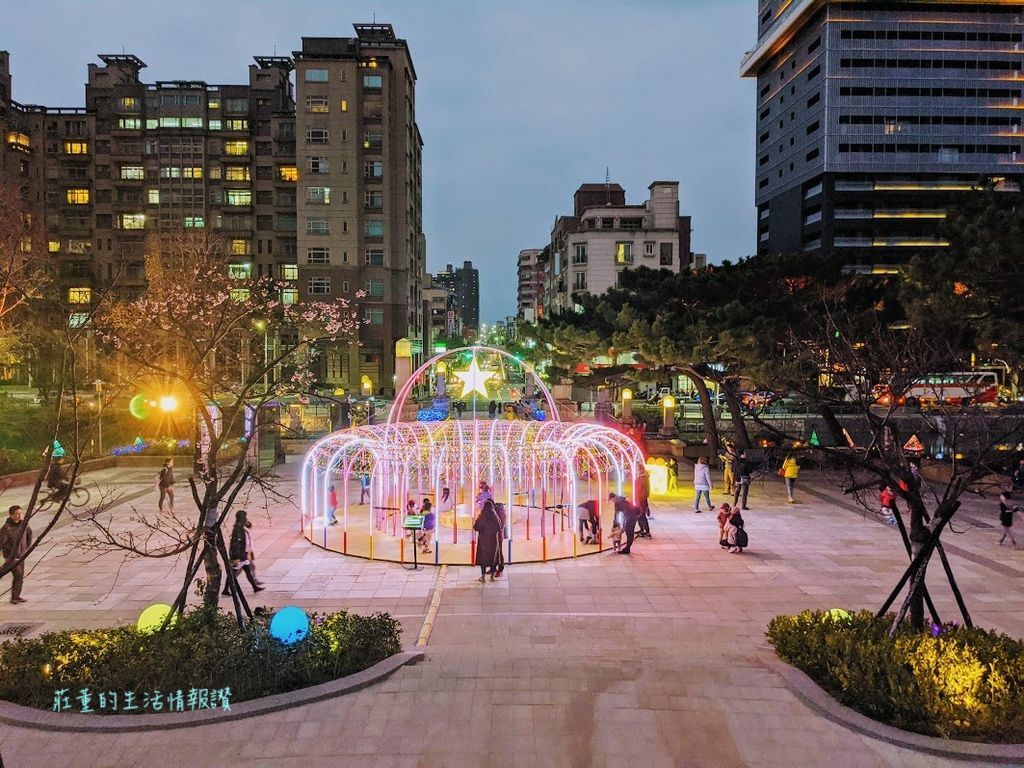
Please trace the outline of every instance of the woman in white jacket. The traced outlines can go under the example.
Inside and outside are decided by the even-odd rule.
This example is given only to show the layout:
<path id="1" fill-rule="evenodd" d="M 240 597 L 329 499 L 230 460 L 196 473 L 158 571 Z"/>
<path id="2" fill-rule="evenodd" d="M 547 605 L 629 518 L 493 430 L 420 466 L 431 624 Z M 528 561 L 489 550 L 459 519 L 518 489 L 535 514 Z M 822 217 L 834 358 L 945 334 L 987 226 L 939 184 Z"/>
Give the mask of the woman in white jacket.
<path id="1" fill-rule="evenodd" d="M 713 506 L 710 497 L 710 492 L 712 485 L 710 470 L 707 458 L 702 456 L 698 459 L 694 469 L 694 486 L 696 494 L 695 499 L 695 513 L 701 512 L 700 505 L 702 494 L 707 501 L 709 511 L 713 511 Z"/>

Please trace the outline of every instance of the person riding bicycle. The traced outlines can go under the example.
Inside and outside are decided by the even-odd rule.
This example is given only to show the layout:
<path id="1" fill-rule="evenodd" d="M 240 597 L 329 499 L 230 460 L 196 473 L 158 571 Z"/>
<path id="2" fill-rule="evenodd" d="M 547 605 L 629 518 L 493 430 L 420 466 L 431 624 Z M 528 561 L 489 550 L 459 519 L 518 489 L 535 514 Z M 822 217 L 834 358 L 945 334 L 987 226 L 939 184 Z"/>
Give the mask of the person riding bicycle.
<path id="1" fill-rule="evenodd" d="M 51 491 L 51 498 L 56 501 L 60 501 L 69 495 L 71 484 L 69 477 L 69 472 L 70 468 L 64 464 L 62 458 L 54 458 L 51 462 L 47 475 L 47 486 Z"/>

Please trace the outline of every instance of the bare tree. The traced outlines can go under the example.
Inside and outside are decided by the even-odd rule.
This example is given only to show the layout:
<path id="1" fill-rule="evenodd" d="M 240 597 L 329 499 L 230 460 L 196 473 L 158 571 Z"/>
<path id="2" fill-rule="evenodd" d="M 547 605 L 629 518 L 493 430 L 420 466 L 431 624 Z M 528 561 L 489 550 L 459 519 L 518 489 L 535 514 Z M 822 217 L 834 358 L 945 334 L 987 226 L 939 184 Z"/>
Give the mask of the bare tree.
<path id="1" fill-rule="evenodd" d="M 940 539 L 961 505 L 960 498 L 967 489 L 997 483 L 1001 472 L 1021 454 L 1017 447 L 1024 434 L 1019 417 L 1006 416 L 966 398 L 949 399 L 948 389 L 935 374 L 957 368 L 957 351 L 941 338 L 910 327 L 894 329 L 880 321 L 856 322 L 833 306 L 810 341 L 804 331 L 792 333 L 786 345 L 790 360 L 801 359 L 809 378 L 824 386 L 807 387 L 804 393 L 819 412 L 826 427 L 815 446 L 808 446 L 809 436 L 753 413 L 751 419 L 783 445 L 813 447 L 826 465 L 839 469 L 838 485 L 870 509 L 881 487 L 889 486 L 909 511 L 909 531 L 898 514 L 896 520 L 911 563 L 877 614 L 882 617 L 905 587 L 909 587 L 892 628 L 892 633 L 908 615 L 914 628 L 924 627 L 926 603 L 935 622 L 940 621 L 923 581 L 932 555 L 937 553 L 965 622 L 972 623 Z M 936 490 L 921 475 L 918 467 L 922 452 L 909 442 L 912 434 L 926 442 L 938 441 L 962 460 L 940 465 L 944 475 L 932 477 Z M 912 394 L 923 390 L 925 396 L 915 405 Z M 916 405 L 924 406 L 918 413 L 911 413 Z"/>
<path id="2" fill-rule="evenodd" d="M 188 554 L 188 563 L 175 607 L 182 611 L 189 588 L 200 567 L 204 568 L 203 601 L 208 608 L 217 605 L 223 577 L 221 562 L 228 567 L 227 579 L 234 580 L 221 526 L 249 481 L 272 493 L 272 478 L 256 472 L 248 450 L 265 404 L 284 394 L 308 391 L 314 380 L 313 363 L 322 345 L 351 342 L 359 321 L 355 310 L 346 299 L 297 303 L 293 283 L 231 270 L 229 249 L 223 240 L 198 230 L 150 239 L 146 261 L 147 289 L 137 300 L 113 305 L 95 321 L 102 342 L 137 386 L 148 386 L 175 400 L 184 416 L 193 441 L 193 475 L 188 482 L 194 512 L 134 513 L 142 533 L 121 529 L 103 514 L 92 515 L 93 532 L 85 543 L 100 550 L 125 552 L 130 557 L 165 558 Z M 249 609 L 236 588 L 234 603 L 240 622 Z M 281 342 L 269 346 L 267 333 L 276 332 Z"/>

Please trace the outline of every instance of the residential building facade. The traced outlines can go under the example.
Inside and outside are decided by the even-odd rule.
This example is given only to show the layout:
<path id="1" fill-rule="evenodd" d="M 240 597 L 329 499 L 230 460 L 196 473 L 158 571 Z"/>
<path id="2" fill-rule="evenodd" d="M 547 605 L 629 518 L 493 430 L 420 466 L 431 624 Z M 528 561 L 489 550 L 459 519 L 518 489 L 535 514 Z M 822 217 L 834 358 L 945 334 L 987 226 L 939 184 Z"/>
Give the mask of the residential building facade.
<path id="1" fill-rule="evenodd" d="M 517 318 L 534 324 L 543 314 L 543 267 L 541 263 L 542 249 L 526 249 L 519 252 L 517 267 Z"/>
<path id="2" fill-rule="evenodd" d="M 814 0 L 762 0 L 758 5 L 758 42 L 741 64 L 741 75 L 757 79 L 756 197 L 759 253 L 804 251 L 842 254 L 853 270 L 889 272 L 912 254 L 933 252 L 949 246 L 939 229 L 951 206 L 981 187 L 1019 195 L 1024 165 L 1021 105 L 1024 101 L 1024 2 L 881 2 Z"/>
<path id="3" fill-rule="evenodd" d="M 364 309 L 358 342 L 323 350 L 319 379 L 333 387 L 387 393 L 393 389 L 395 340 L 420 334 L 424 240 L 422 232 L 421 140 L 414 116 L 414 72 L 405 40 L 396 39 L 390 24 L 357 25 L 355 38 L 303 38 L 303 49 L 290 56 L 255 56 L 246 84 L 213 85 L 202 81 L 142 81 L 143 60 L 131 54 L 99 55 L 101 64 L 89 64 L 84 108 L 29 107 L 13 100 L 8 54 L 0 51 L 0 173 L 15 179 L 43 222 L 48 256 L 59 263 L 64 298 L 72 309 L 70 322 L 84 322 L 97 291 L 112 286 L 127 299 L 139 294 L 145 287 L 144 258 L 148 235 L 203 228 L 223 237 L 230 251 L 228 271 L 238 278 L 267 275 L 289 282 L 281 301 L 348 297 Z"/>
<path id="4" fill-rule="evenodd" d="M 459 320 L 460 330 L 475 333 L 480 328 L 479 281 L 479 272 L 469 260 L 465 260 L 462 267 L 457 268 L 448 263 L 445 270 L 433 276 L 434 282 L 449 289 L 454 295 Z"/>
<path id="5" fill-rule="evenodd" d="M 558 217 L 552 231 L 545 281 L 545 307 L 554 312 L 562 312 L 572 308 L 575 294 L 600 294 L 617 286 L 619 273 L 640 266 L 680 273 L 692 265 L 690 216 L 680 216 L 679 183 L 675 181 L 656 181 L 649 185 L 649 197 L 643 204 L 629 205 L 625 204 L 625 192 L 618 184 L 583 184 L 574 195 L 574 215 Z"/>

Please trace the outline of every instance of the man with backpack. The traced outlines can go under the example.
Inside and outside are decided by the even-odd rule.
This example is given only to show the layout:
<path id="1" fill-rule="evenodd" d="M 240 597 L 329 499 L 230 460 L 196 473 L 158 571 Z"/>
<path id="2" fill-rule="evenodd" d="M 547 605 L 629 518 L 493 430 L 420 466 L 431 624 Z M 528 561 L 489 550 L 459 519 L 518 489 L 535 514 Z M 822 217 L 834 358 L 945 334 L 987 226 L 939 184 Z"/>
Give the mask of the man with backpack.
<path id="1" fill-rule="evenodd" d="M 618 554 L 630 554 L 630 549 L 635 537 L 635 529 L 642 513 L 641 507 L 631 504 L 626 498 L 609 492 L 608 499 L 613 502 L 615 518 L 616 523 L 621 521 L 621 526 L 626 538 L 625 546 L 618 550 Z"/>

